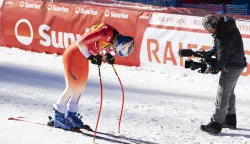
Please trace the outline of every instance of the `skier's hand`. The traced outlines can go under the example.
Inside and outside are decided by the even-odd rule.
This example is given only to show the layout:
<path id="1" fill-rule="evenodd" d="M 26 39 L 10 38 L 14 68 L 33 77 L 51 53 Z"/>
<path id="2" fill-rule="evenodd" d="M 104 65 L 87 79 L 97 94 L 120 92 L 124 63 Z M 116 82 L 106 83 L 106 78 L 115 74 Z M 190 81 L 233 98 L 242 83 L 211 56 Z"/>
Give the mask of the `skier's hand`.
<path id="1" fill-rule="evenodd" d="M 104 56 L 104 57 L 107 62 L 108 63 L 112 65 L 115 63 L 115 57 L 109 53 L 106 53 Z"/>
<path id="2" fill-rule="evenodd" d="M 98 55 L 95 56 L 91 55 L 87 58 L 91 63 L 96 65 L 101 66 L 102 62 L 102 56 L 98 54 Z"/>

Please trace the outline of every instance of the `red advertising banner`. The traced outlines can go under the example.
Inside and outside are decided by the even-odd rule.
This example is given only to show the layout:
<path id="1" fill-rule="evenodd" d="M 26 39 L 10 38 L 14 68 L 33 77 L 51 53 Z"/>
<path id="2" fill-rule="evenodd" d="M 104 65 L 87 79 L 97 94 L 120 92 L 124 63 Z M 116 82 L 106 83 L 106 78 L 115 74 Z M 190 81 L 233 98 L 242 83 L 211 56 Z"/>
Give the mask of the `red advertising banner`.
<path id="1" fill-rule="evenodd" d="M 134 10 L 130 10 L 101 6 L 96 6 L 84 4 L 77 4 L 46 2 L 31 0 L 21 1 L 23 0 L 6 0 L 4 4 L 2 18 L 2 24 L 1 26 L 4 44 L 8 47 L 17 47 L 25 50 L 29 50 L 39 52 L 63 54 L 64 50 L 73 42 L 81 36 L 85 31 L 85 30 L 93 25 L 104 22 L 113 26 L 122 34 L 135 37 L 138 16 L 138 12 Z M 138 51 L 136 47 L 129 57 L 116 57 L 116 63 L 118 64 L 134 66 L 140 66 L 139 55 Z"/>
<path id="2" fill-rule="evenodd" d="M 21 49 L 39 52 L 63 54 L 64 50 L 73 42 L 79 38 L 85 31 L 85 30 L 93 25 L 104 22 L 113 26 L 122 34 L 134 37 L 135 39 L 135 48 L 129 57 L 116 57 L 116 64 L 135 66 L 147 65 L 152 62 L 143 61 L 144 51 L 149 49 L 149 43 L 155 43 L 157 48 L 168 40 L 169 40 L 169 34 L 173 34 L 173 30 L 181 32 L 184 29 L 195 29 L 194 33 L 184 37 L 190 42 L 194 43 L 190 36 L 199 33 L 204 33 L 204 31 L 199 20 L 190 21 L 184 20 L 189 17 L 195 17 L 204 16 L 208 13 L 203 10 L 181 8 L 165 7 L 165 8 L 133 3 L 121 2 L 114 2 L 107 0 L 107 4 L 98 3 L 99 0 L 95 3 L 86 1 L 82 2 L 63 0 L 63 2 L 38 1 L 34 0 L 5 0 L 2 9 L 0 26 L 1 26 L 0 44 L 4 44 L 4 46 L 21 48 Z M 165 54 L 172 53 L 168 51 L 161 53 L 155 50 L 152 56 L 156 58 L 158 63 L 163 63 L 164 65 L 171 59 L 174 64 L 178 62 L 167 57 L 160 54 Z M 239 23 L 239 27 L 243 33 L 242 34 L 244 38 L 248 38 L 246 27 L 244 24 Z M 178 46 L 173 46 L 173 48 L 186 47 L 183 43 L 183 38 Z M 235 18 L 244 18 L 243 16 L 235 15 L 230 15 Z M 209 43 L 203 47 L 209 47 L 212 45 L 207 41 L 203 43 Z M 242 75 L 249 76 L 249 64 L 248 67 L 248 71 Z M 180 66 L 183 66 L 183 60 L 180 60 Z M 171 31 L 163 31 L 166 29 L 174 29 Z M 245 54 L 249 55 L 249 50 L 247 49 Z M 182 29 L 182 25 L 188 25 Z M 157 42 L 151 40 L 155 40 L 159 41 L 159 46 Z M 181 16 L 181 20 L 177 18 Z M 179 36 L 175 38 L 181 38 Z"/>

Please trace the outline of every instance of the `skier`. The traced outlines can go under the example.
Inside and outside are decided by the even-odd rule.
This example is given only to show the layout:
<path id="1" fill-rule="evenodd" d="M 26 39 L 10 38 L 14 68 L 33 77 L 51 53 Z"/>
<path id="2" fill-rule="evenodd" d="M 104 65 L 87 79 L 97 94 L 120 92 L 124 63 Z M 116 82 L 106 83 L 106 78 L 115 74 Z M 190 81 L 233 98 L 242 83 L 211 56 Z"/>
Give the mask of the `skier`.
<path id="1" fill-rule="evenodd" d="M 115 63 L 115 57 L 111 54 L 111 50 L 117 51 L 123 49 L 123 50 L 131 52 L 130 49 L 132 49 L 134 45 L 134 41 L 132 37 L 128 36 L 121 35 L 116 29 L 109 25 L 105 23 L 100 23 L 100 24 L 92 26 L 89 30 L 84 33 L 79 40 L 77 40 L 68 47 L 65 51 L 63 55 L 64 74 L 66 86 L 65 90 L 61 94 L 58 100 L 53 106 L 55 111 L 54 118 L 54 127 L 63 129 L 68 130 L 72 130 L 72 128 L 82 128 L 84 124 L 81 119 L 81 117 L 78 112 L 78 102 L 85 87 L 88 78 L 89 66 L 88 61 L 96 65 L 101 66 L 103 59 L 99 52 L 104 52 L 104 60 L 108 63 L 112 65 Z"/>

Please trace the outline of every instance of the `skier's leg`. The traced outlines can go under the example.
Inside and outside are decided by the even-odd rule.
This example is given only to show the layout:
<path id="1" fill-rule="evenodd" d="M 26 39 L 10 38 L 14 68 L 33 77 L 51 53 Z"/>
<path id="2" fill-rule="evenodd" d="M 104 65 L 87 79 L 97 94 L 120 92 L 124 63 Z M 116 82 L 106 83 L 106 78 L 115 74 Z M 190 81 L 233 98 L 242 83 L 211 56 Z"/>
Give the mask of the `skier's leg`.
<path id="1" fill-rule="evenodd" d="M 76 45 L 74 44 L 72 44 L 66 49 L 63 55 L 63 61 L 64 71 L 65 85 L 66 85 L 64 90 L 59 97 L 59 98 L 55 104 L 54 103 L 54 108 L 61 113 L 65 113 L 66 111 L 66 109 L 67 103 L 70 98 L 73 93 L 74 95 L 73 86 L 71 82 L 70 71 L 69 73 L 72 64 L 72 60 L 74 56 L 74 53 Z"/>
<path id="2" fill-rule="evenodd" d="M 83 55 L 79 55 L 79 62 L 80 61 L 82 62 L 80 66 L 79 65 L 77 71 L 73 72 L 71 72 L 77 74 L 77 80 L 74 81 L 74 87 L 73 89 L 74 93 L 71 97 L 68 102 L 67 109 L 69 111 L 74 112 L 78 112 L 78 103 L 80 99 L 81 95 L 85 88 L 88 76 L 89 66 L 87 59 L 80 57 Z"/>
<path id="3" fill-rule="evenodd" d="M 75 55 L 77 55 L 78 48 L 75 43 L 73 43 L 66 49 L 63 55 L 64 72 L 66 88 L 65 89 L 62 93 L 57 101 L 54 105 L 55 111 L 55 116 L 54 121 L 55 127 L 62 128 L 68 130 L 72 128 L 74 126 L 73 125 L 65 116 L 67 105 L 68 102 L 71 96 L 78 90 L 77 83 L 76 81 L 78 80 L 77 73 L 78 72 L 80 67 L 81 67 L 81 61 L 77 61 Z"/>
<path id="4" fill-rule="evenodd" d="M 61 94 L 59 97 L 59 98 L 55 104 L 54 105 L 55 110 L 57 110 L 59 112 L 64 114 L 66 111 L 66 109 L 67 103 L 73 93 L 72 89 L 66 84 L 66 88 L 65 89 Z"/>
<path id="5" fill-rule="evenodd" d="M 66 118 L 68 118 L 73 125 L 73 127 L 80 128 L 82 128 L 84 124 L 83 123 L 81 119 L 82 117 L 78 112 L 78 103 L 81 96 L 81 93 L 77 93 L 73 94 L 68 103 L 67 107 Z"/>
<path id="6" fill-rule="evenodd" d="M 77 48 L 74 53 L 73 59 L 71 60 L 71 64 L 67 71 L 68 73 L 68 81 L 71 88 L 74 93 L 72 94 L 70 99 L 68 100 L 67 107 L 66 118 L 70 120 L 74 127 L 80 128 L 83 127 L 83 123 L 81 120 L 81 119 L 80 115 L 77 115 L 78 109 L 78 103 L 82 93 L 85 87 L 88 76 L 89 68 L 88 60 L 85 58 L 79 50 L 78 48 Z"/>
<path id="7" fill-rule="evenodd" d="M 72 95 L 67 104 L 67 111 L 68 111 L 76 113 L 78 112 L 78 103 L 80 99 L 81 95 L 81 93 L 76 93 Z"/>

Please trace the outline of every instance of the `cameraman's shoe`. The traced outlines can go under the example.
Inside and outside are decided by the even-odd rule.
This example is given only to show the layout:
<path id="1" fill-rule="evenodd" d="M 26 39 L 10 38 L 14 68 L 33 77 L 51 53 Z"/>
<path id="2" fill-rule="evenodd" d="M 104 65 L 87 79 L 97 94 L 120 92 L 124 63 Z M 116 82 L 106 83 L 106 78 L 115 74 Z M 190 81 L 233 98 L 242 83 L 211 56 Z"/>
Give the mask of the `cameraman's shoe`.
<path id="1" fill-rule="evenodd" d="M 200 129 L 205 132 L 209 133 L 210 134 L 217 134 L 221 133 L 222 128 L 222 124 L 216 122 L 211 119 L 211 122 L 209 124 L 205 125 L 201 125 Z"/>
<path id="2" fill-rule="evenodd" d="M 237 123 L 236 114 L 227 114 L 225 120 L 223 124 L 223 128 L 236 129 L 236 128 Z"/>

